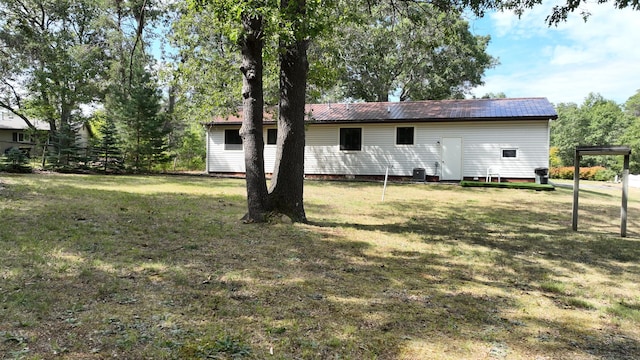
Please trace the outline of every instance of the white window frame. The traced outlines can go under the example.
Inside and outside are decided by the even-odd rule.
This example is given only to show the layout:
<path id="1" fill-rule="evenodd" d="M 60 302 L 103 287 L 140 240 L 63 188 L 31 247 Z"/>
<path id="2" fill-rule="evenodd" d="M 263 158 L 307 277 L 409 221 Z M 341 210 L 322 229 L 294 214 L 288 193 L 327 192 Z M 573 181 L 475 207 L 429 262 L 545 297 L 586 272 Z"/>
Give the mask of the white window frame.
<path id="1" fill-rule="evenodd" d="M 500 153 L 501 159 L 511 160 L 518 159 L 519 157 L 519 149 L 515 147 L 507 147 L 505 148 L 501 148 Z M 513 157 L 509 156 L 505 156 L 505 151 L 515 151 L 515 156 Z"/>

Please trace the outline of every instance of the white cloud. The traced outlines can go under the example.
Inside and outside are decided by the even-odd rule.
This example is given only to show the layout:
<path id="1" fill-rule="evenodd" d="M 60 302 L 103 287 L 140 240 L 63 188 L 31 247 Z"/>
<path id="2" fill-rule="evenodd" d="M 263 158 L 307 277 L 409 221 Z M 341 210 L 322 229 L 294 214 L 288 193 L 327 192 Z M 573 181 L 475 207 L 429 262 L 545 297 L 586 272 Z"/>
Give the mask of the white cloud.
<path id="1" fill-rule="evenodd" d="M 542 4 L 526 11 L 519 17 L 512 12 L 496 12 L 489 14 L 489 18 L 493 23 L 495 27 L 495 35 L 502 37 L 506 36 L 523 39 L 544 35 L 549 28 L 545 21 L 546 17 L 550 14 L 553 3 L 550 4 Z"/>
<path id="2" fill-rule="evenodd" d="M 590 92 L 599 93 L 606 98 L 622 103 L 640 88 L 640 75 L 629 76 L 626 62 L 615 61 L 599 67 L 579 66 L 569 69 L 565 67 L 551 71 L 526 71 L 495 76 L 488 80 L 485 85 L 476 89 L 475 93 L 478 97 L 489 92 L 497 93 L 502 91 L 511 97 L 533 97 L 544 96 L 554 103 L 567 102 L 581 103 Z"/>
<path id="3" fill-rule="evenodd" d="M 551 54 L 550 59 L 550 65 L 568 65 L 590 63 L 597 63 L 600 56 L 594 56 L 594 54 L 587 49 L 580 47 L 575 46 L 571 47 L 560 45 L 554 47 Z"/>
<path id="4" fill-rule="evenodd" d="M 582 102 L 589 92 L 597 92 L 622 104 L 640 88 L 640 48 L 638 38 L 640 31 L 639 12 L 628 9 L 618 10 L 607 4 L 591 4 L 589 10 L 592 15 L 585 24 L 579 14 L 571 14 L 567 22 L 561 23 L 556 27 L 547 27 L 545 19 L 554 4 L 545 4 L 525 13 L 521 19 L 511 13 L 496 13 L 488 15 L 491 26 L 492 44 L 489 48 L 489 53 L 500 56 L 502 65 L 493 70 L 488 71 L 485 80 L 486 85 L 478 88 L 473 92 L 478 96 L 491 92 L 505 92 L 509 97 L 532 96 L 546 96 L 553 102 Z"/>

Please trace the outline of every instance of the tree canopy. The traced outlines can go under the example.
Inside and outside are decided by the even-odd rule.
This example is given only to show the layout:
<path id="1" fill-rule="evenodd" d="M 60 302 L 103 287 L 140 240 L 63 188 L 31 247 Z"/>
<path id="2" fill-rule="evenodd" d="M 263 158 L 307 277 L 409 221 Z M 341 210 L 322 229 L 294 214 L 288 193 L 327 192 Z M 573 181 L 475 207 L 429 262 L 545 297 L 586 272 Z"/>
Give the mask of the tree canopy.
<path id="1" fill-rule="evenodd" d="M 359 20 L 338 29 L 329 37 L 318 39 L 318 51 L 320 59 L 329 59 L 338 73 L 339 94 L 346 98 L 368 101 L 388 101 L 390 95 L 396 96 L 400 101 L 455 98 L 462 98 L 475 86 L 482 84 L 482 76 L 485 70 L 496 65 L 498 61 L 485 52 L 489 42 L 489 36 L 474 36 L 469 30 L 468 24 L 457 11 L 443 11 L 433 6 L 412 4 L 399 11 L 389 4 L 382 3 L 363 13 Z"/>
<path id="2" fill-rule="evenodd" d="M 0 105 L 21 117 L 31 126 L 30 116 L 48 120 L 53 131 L 69 124 L 72 116 L 80 111 L 81 105 L 88 104 L 100 98 L 101 90 L 100 80 L 106 69 L 106 57 L 102 47 L 106 41 L 105 28 L 98 26 L 101 14 L 99 1 L 91 0 L 80 1 L 34 0 L 1 0 L 0 5 L 0 50 L 3 54 L 0 58 Z"/>
<path id="3" fill-rule="evenodd" d="M 622 143 L 630 146 L 632 151 L 630 161 L 630 169 L 631 173 L 636 174 L 640 173 L 640 89 L 636 93 L 627 100 L 624 106 L 624 110 L 626 114 L 630 119 L 630 124 L 622 136 Z"/>
<path id="4" fill-rule="evenodd" d="M 595 145 L 616 145 L 626 141 L 626 132 L 632 122 L 632 118 L 622 110 L 621 106 L 610 100 L 606 99 L 601 95 L 592 93 L 587 96 L 581 105 L 571 103 L 567 104 L 561 103 L 556 106 L 558 119 L 552 122 L 551 129 L 551 146 L 556 147 L 562 164 L 566 166 L 573 165 L 576 146 Z M 591 166 L 599 165 L 615 169 L 619 168 L 618 159 L 604 156 L 584 157 L 582 165 Z"/>
<path id="5" fill-rule="evenodd" d="M 127 133 L 134 117 L 145 123 L 154 121 L 158 118 L 146 111 L 147 116 L 140 118 L 141 111 L 133 112 L 130 101 L 135 98 L 140 106 L 141 97 L 135 94 L 136 90 L 149 85 L 142 73 L 149 73 L 152 62 L 145 52 L 149 45 L 143 34 L 148 25 L 158 16 L 159 10 L 155 1 L 147 0 L 110 1 L 94 0 L 0 0 L 0 95 L 0 106 L 19 116 L 31 127 L 34 119 L 48 121 L 51 129 L 51 142 L 43 142 L 44 151 L 49 153 L 50 164 L 67 167 L 77 153 L 75 130 L 88 122 L 94 108 L 108 108 L 107 116 L 117 116 L 119 109 L 128 109 L 121 112 L 117 122 L 120 133 Z M 157 83 L 153 83 L 148 91 L 157 95 L 147 96 L 146 109 L 157 114 L 160 110 L 160 96 Z M 135 141 L 139 143 L 142 139 L 138 131 Z M 160 151 L 161 146 L 155 146 L 153 151 Z M 154 153 L 153 159 L 160 158 Z M 85 149 L 84 156 L 90 152 Z"/>
<path id="6" fill-rule="evenodd" d="M 637 90 L 635 94 L 630 97 L 626 102 L 624 106 L 625 112 L 632 116 L 636 117 L 640 117 L 640 90 Z"/>

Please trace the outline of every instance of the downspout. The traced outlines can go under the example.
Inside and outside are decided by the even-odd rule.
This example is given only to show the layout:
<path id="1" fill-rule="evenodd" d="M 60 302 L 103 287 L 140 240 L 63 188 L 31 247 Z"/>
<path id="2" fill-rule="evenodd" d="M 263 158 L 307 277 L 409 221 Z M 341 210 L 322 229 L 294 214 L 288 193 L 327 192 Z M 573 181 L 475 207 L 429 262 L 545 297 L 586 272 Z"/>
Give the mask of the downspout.
<path id="1" fill-rule="evenodd" d="M 203 126 L 205 130 L 206 151 L 205 164 L 205 170 L 207 174 L 210 173 L 210 141 L 209 126 L 205 124 L 203 124 Z"/>
<path id="2" fill-rule="evenodd" d="M 550 165 L 549 161 L 550 153 L 550 141 L 551 123 L 552 119 L 549 119 L 547 123 L 547 134 L 546 159 L 546 168 L 549 169 Z"/>

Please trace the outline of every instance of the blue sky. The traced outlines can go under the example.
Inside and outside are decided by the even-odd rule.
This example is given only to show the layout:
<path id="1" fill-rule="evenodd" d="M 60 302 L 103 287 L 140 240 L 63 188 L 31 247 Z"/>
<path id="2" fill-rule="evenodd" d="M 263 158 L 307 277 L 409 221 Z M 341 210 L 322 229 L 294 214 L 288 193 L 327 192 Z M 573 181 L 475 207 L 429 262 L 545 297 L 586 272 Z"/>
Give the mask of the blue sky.
<path id="1" fill-rule="evenodd" d="M 478 35 L 492 35 L 488 53 L 499 58 L 501 64 L 485 73 L 485 85 L 473 89 L 473 94 L 479 97 L 490 92 L 503 92 L 509 97 L 547 97 L 552 103 L 571 102 L 580 104 L 590 92 L 599 93 L 604 97 L 622 104 L 640 88 L 640 11 L 615 9 L 611 4 L 588 4 L 583 8 L 592 14 L 586 23 L 579 14 L 572 14 L 566 23 L 562 23 L 555 27 L 547 27 L 545 20 L 555 2 L 546 3 L 528 11 L 519 19 L 516 15 L 506 12 L 488 13 L 483 19 L 470 19 L 471 32 Z"/>

